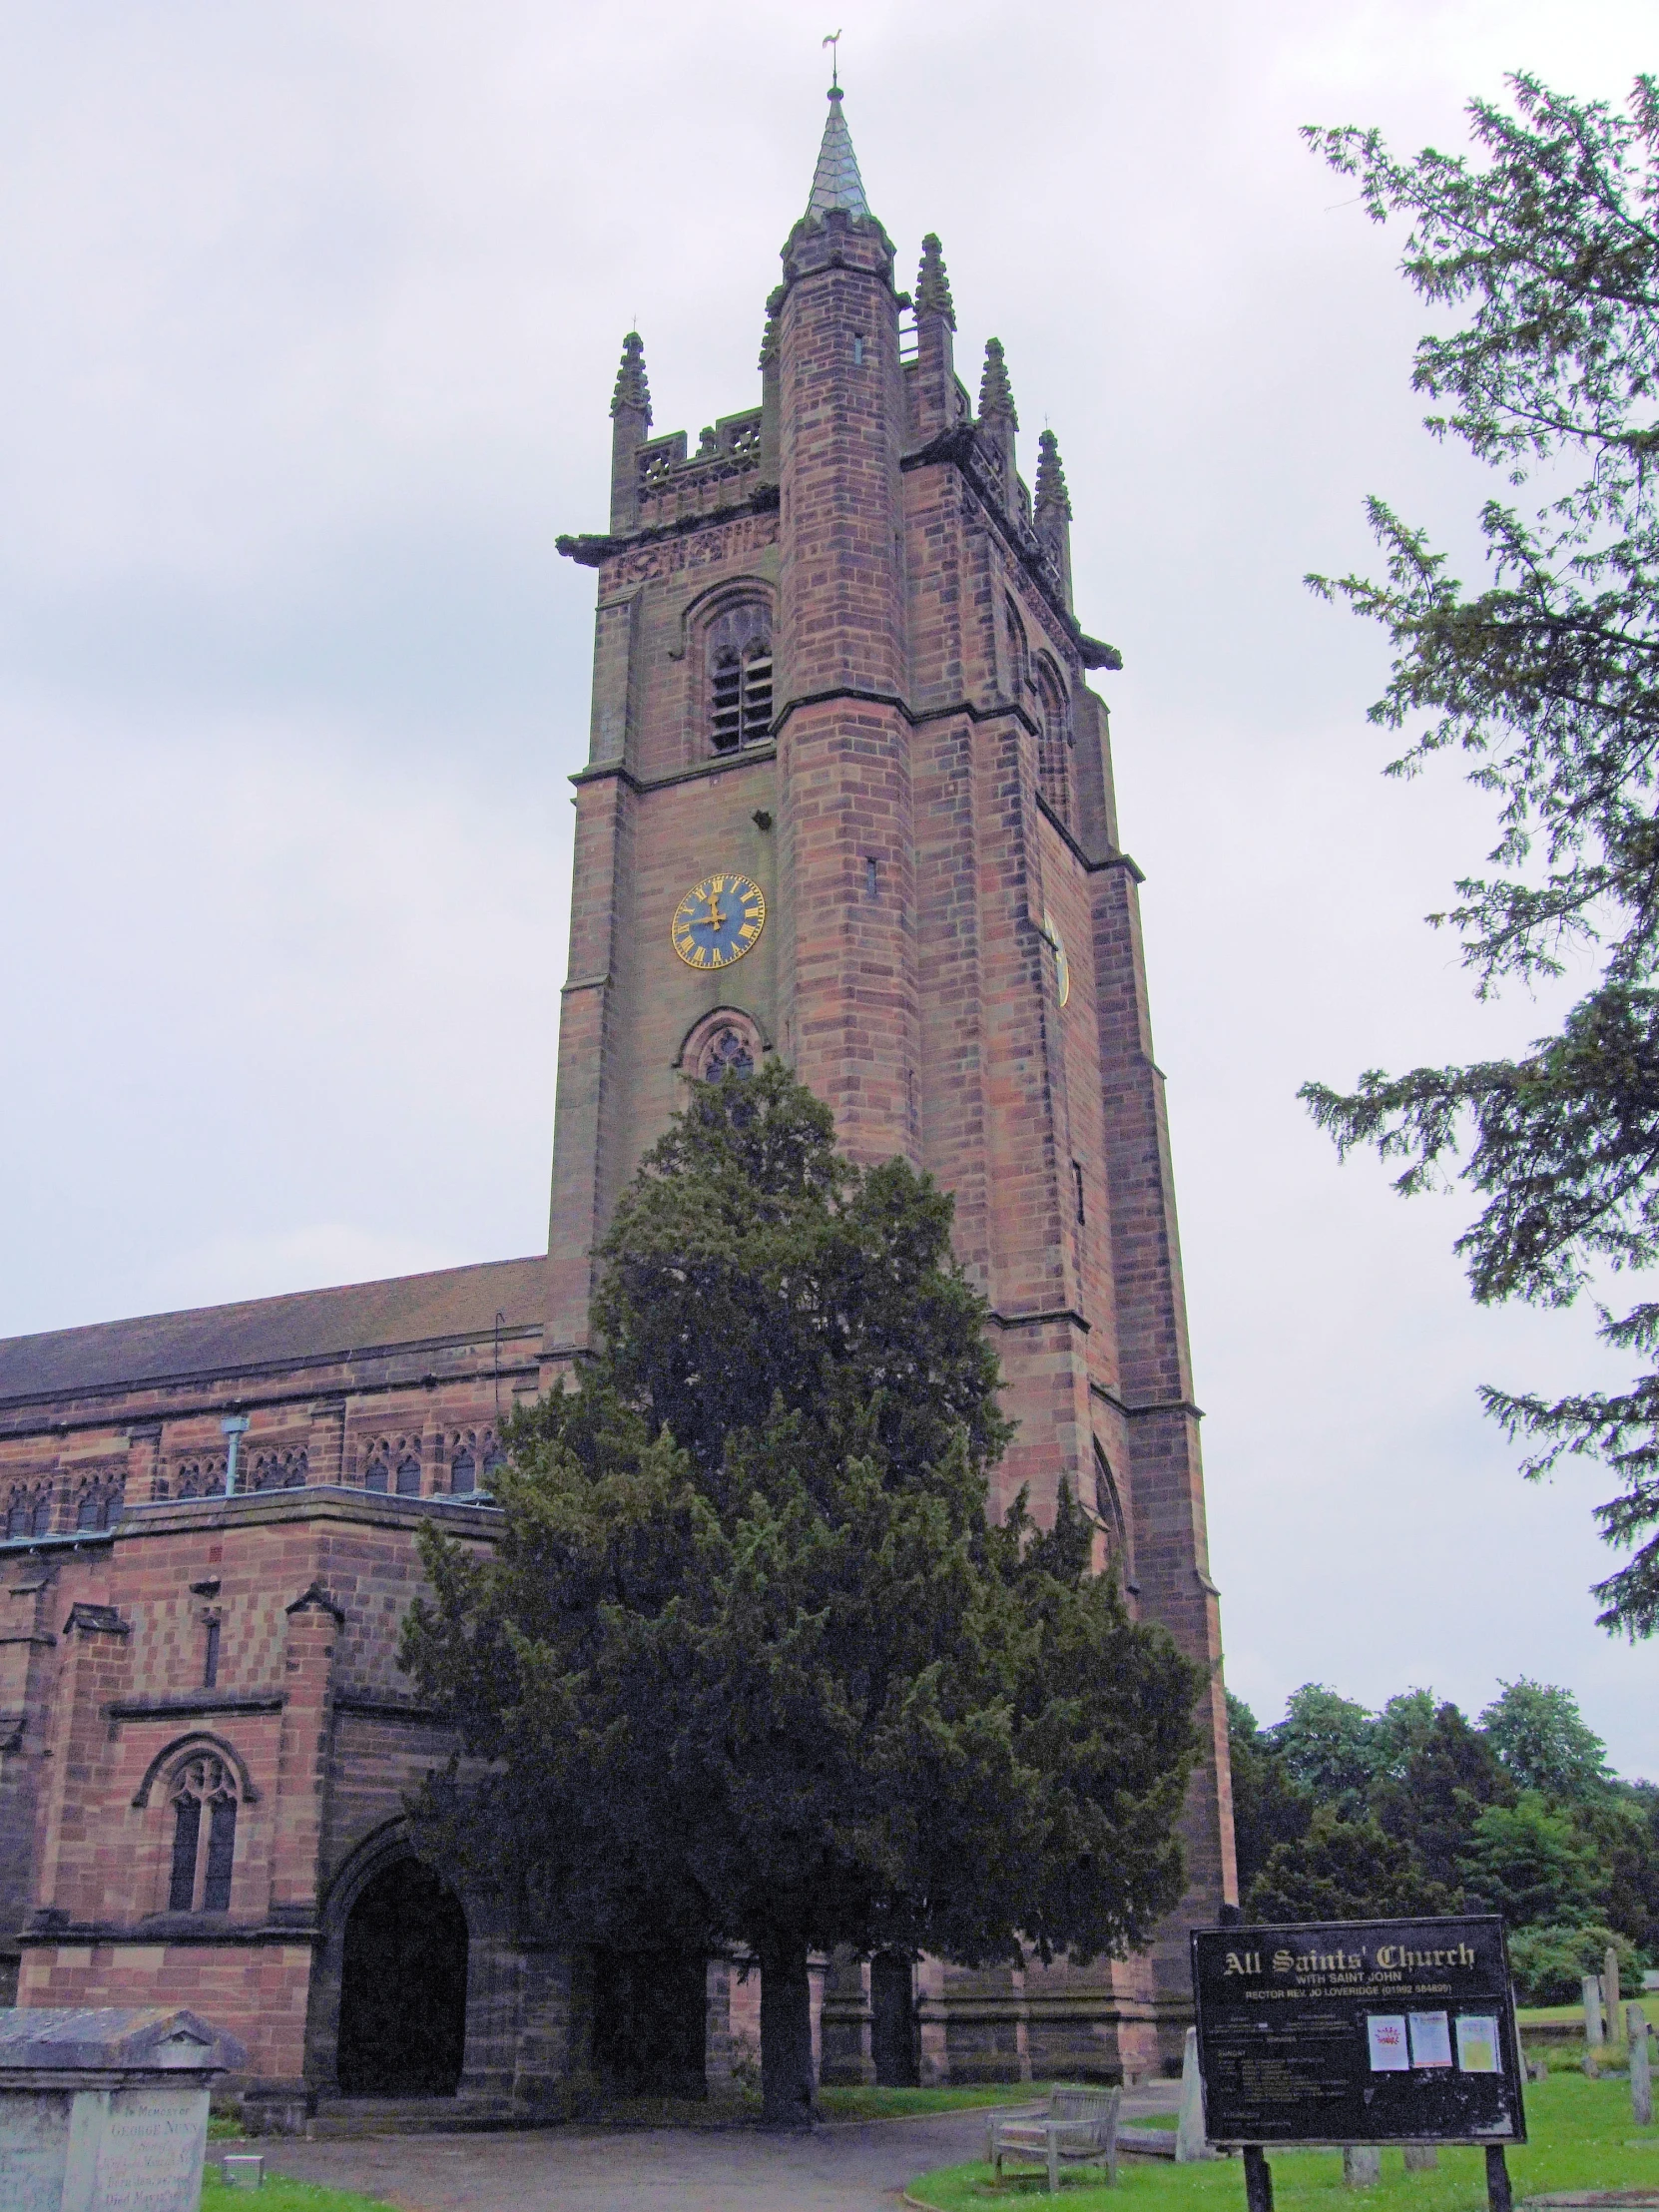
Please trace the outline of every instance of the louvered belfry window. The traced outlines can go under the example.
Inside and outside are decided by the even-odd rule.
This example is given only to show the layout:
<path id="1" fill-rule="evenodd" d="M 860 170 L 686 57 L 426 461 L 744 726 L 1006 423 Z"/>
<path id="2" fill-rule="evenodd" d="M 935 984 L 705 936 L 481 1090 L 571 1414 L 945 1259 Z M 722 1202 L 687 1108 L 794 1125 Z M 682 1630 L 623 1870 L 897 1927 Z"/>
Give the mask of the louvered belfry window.
<path id="1" fill-rule="evenodd" d="M 710 626 L 706 644 L 709 679 L 710 739 L 714 753 L 725 754 L 770 741 L 773 714 L 774 676 L 769 609 L 761 602 L 746 602 L 725 612 Z"/>

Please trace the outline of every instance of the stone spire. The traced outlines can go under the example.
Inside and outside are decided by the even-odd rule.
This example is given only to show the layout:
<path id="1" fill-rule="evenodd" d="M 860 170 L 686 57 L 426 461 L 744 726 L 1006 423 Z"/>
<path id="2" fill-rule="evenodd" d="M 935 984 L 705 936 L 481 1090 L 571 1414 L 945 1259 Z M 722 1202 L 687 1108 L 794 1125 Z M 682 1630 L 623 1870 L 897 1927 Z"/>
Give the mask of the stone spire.
<path id="1" fill-rule="evenodd" d="M 806 222 L 820 221 L 830 212 L 839 211 L 854 219 L 871 217 L 853 147 L 841 109 L 844 94 L 837 85 L 829 92 L 830 107 L 806 215 Z"/>
<path id="2" fill-rule="evenodd" d="M 1018 430 L 1018 421 L 1001 341 L 994 336 L 987 340 L 978 404 L 978 418 L 981 425 L 1004 420 L 1010 431 Z"/>
<path id="3" fill-rule="evenodd" d="M 923 316 L 934 315 L 941 317 L 953 331 L 956 327 L 956 317 L 939 240 L 935 234 L 927 234 L 922 241 L 922 256 L 917 277 L 914 308 L 918 323 Z"/>
<path id="4" fill-rule="evenodd" d="M 1069 521 L 1073 514 L 1056 437 L 1051 429 L 1045 428 L 1038 437 L 1039 457 L 1033 512 L 1040 528 L 1045 513 L 1057 513 Z"/>
<path id="5" fill-rule="evenodd" d="M 644 427 L 649 427 L 652 417 L 650 394 L 643 352 L 643 341 L 638 331 L 630 331 L 625 338 L 610 410 L 614 419 L 627 407 L 643 414 Z"/>
<path id="6" fill-rule="evenodd" d="M 1034 528 L 1058 575 L 1065 604 L 1069 610 L 1073 606 L 1070 537 L 1072 510 L 1056 437 L 1051 429 L 1045 428 L 1039 436 L 1039 458 L 1033 514 Z"/>

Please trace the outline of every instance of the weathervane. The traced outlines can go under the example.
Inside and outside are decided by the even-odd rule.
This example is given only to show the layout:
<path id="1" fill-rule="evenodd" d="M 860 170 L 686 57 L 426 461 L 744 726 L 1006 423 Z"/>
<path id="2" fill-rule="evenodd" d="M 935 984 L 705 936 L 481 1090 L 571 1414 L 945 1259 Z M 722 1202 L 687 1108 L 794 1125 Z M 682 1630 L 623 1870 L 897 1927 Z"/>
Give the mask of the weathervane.
<path id="1" fill-rule="evenodd" d="M 839 28 L 835 33 L 828 35 L 823 39 L 822 44 L 832 49 L 832 89 L 838 89 L 838 40 L 842 34 Z"/>

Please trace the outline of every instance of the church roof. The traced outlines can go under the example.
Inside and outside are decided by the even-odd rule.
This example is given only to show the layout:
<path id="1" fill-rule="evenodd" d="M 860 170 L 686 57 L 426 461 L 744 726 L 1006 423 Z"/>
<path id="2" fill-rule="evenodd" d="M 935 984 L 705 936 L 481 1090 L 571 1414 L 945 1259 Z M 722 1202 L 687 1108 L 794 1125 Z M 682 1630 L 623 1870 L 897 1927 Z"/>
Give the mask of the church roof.
<path id="1" fill-rule="evenodd" d="M 501 1311 L 509 1333 L 541 1325 L 545 1309 L 545 1258 L 537 1256 L 0 1340 L 0 1400 L 71 1395 L 81 1391 L 340 1359 L 346 1354 L 436 1342 L 488 1338 Z"/>
<path id="2" fill-rule="evenodd" d="M 849 132 L 840 108 L 844 96 L 837 87 L 829 93 L 830 106 L 807 212 L 809 222 L 836 209 L 861 218 L 870 214 Z"/>

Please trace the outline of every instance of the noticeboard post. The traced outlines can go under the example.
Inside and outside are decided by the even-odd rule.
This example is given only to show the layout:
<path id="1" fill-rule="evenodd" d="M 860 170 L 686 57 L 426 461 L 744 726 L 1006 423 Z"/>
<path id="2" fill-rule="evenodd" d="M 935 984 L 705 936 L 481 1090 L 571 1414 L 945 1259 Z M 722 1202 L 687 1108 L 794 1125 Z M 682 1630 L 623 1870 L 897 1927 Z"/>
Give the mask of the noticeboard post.
<path id="1" fill-rule="evenodd" d="M 1208 2140 L 1244 2150 L 1253 2212 L 1272 2206 L 1264 2152 L 1277 2144 L 1385 2145 L 1458 2143 L 1485 2146 L 1493 2212 L 1509 2212 L 1504 2145 L 1526 2141 L 1522 2079 L 1502 1919 L 1494 1914 L 1414 1920 L 1229 1927 L 1191 1931 L 1192 1968 Z"/>

